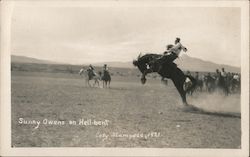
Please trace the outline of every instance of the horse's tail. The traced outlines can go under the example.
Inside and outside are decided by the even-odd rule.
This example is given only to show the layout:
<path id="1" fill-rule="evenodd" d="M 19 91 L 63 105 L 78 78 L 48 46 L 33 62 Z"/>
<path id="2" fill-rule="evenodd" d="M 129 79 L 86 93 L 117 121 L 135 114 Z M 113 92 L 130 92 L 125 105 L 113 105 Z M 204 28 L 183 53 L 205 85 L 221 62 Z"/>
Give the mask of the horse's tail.
<path id="1" fill-rule="evenodd" d="M 188 78 L 189 78 L 192 83 L 191 86 L 187 87 L 188 88 L 184 91 L 188 92 L 192 90 L 196 87 L 197 83 L 197 80 L 193 77 L 189 75 L 184 75 Z"/>

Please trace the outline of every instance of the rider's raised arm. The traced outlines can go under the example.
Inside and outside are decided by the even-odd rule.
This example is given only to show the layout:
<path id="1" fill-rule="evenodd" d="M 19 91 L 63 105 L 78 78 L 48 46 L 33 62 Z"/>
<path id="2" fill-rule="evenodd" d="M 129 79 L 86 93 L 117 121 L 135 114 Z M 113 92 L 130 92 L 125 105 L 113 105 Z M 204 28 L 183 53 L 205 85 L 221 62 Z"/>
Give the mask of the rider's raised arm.
<path id="1" fill-rule="evenodd" d="M 178 46 L 178 48 L 182 49 L 185 53 L 187 50 L 186 46 L 185 48 L 181 43 L 178 43 L 179 48 Z"/>
<path id="2" fill-rule="evenodd" d="M 185 53 L 187 50 L 188 49 L 181 44 L 179 45 L 181 45 L 181 48 Z"/>
<path id="3" fill-rule="evenodd" d="M 172 51 L 183 50 L 185 53 L 187 50 L 186 46 L 185 48 L 180 42 L 178 43 L 171 48 L 170 50 Z"/>

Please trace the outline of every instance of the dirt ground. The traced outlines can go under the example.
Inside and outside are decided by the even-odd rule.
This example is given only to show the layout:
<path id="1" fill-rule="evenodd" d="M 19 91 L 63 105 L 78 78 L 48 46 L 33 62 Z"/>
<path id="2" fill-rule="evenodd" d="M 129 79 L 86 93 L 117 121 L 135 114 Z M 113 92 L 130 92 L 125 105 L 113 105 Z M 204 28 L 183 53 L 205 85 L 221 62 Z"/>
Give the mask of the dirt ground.
<path id="1" fill-rule="evenodd" d="M 110 89 L 85 87 L 85 81 L 76 74 L 56 73 L 28 72 L 12 71 L 11 85 L 12 135 L 12 146 L 15 147 L 147 147 L 170 148 L 241 148 L 241 117 L 229 116 L 214 114 L 206 114 L 195 112 L 184 111 L 179 95 L 170 80 L 167 86 L 156 80 L 150 79 L 145 85 L 141 85 L 138 77 L 129 77 L 113 76 Z M 216 110 L 217 108 L 219 113 L 225 108 L 220 104 L 205 104 L 211 101 L 201 101 L 202 100 L 194 96 L 187 99 L 199 107 L 211 106 L 207 108 Z M 240 112 L 240 95 L 233 95 L 234 103 L 230 105 L 228 112 Z"/>

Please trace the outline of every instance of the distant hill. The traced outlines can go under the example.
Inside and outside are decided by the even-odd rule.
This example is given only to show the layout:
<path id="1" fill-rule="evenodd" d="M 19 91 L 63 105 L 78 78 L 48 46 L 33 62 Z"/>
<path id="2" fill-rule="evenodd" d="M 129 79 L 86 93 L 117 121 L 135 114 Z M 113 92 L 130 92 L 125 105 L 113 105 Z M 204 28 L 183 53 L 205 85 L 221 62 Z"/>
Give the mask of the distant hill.
<path id="1" fill-rule="evenodd" d="M 11 62 L 16 63 L 29 63 L 44 64 L 60 64 L 60 63 L 52 61 L 45 60 L 39 59 L 34 58 L 30 57 L 23 56 L 11 55 Z"/>
<path id="2" fill-rule="evenodd" d="M 230 65 L 217 64 L 209 61 L 205 61 L 197 58 L 186 56 L 188 55 L 184 55 L 180 58 L 178 60 L 177 58 L 175 62 L 182 70 L 197 71 L 211 72 L 215 72 L 216 69 L 220 69 L 223 67 L 224 67 L 226 71 L 235 72 L 240 72 L 240 67 L 228 66 Z M 42 60 L 34 58 L 28 57 L 11 55 L 11 62 L 16 63 L 28 63 L 47 64 L 62 64 L 64 63 L 53 62 L 55 61 Z M 91 65 L 98 66 L 103 66 L 103 64 L 107 64 L 109 67 L 126 68 L 135 68 L 132 63 L 132 61 L 130 62 L 102 62 L 94 63 Z"/>
<path id="3" fill-rule="evenodd" d="M 94 66 L 104 66 L 102 65 L 106 64 L 110 67 L 125 68 L 133 68 L 134 67 L 132 63 L 132 61 L 130 62 L 105 62 L 97 63 L 93 63 Z"/>
<path id="4" fill-rule="evenodd" d="M 233 72 L 240 72 L 240 67 L 231 66 L 222 64 L 217 64 L 209 61 L 205 61 L 201 59 L 192 57 L 190 57 L 184 54 L 181 58 L 177 59 L 176 60 L 175 62 L 181 69 L 193 71 L 202 71 L 215 72 L 216 69 L 220 69 L 224 67 L 226 71 Z"/>
<path id="5" fill-rule="evenodd" d="M 235 72 L 240 72 L 240 67 L 228 66 L 230 65 L 217 64 L 209 61 L 205 61 L 201 59 L 192 57 L 190 57 L 184 54 L 184 55 L 180 57 L 181 58 L 175 60 L 175 63 L 182 69 L 186 71 L 187 70 L 191 71 L 210 72 L 215 72 L 216 69 L 220 69 L 223 67 L 224 67 L 226 71 Z M 113 62 L 97 63 L 92 65 L 99 66 L 103 66 L 103 64 L 106 64 L 111 67 L 128 68 L 132 68 L 134 67 L 131 60 L 131 62 Z"/>

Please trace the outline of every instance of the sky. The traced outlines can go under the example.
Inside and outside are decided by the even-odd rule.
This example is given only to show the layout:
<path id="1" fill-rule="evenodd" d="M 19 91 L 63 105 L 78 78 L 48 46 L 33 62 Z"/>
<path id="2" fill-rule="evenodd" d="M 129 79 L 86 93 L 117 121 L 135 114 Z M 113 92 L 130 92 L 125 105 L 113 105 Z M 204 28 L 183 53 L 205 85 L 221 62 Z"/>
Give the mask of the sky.
<path id="1" fill-rule="evenodd" d="M 163 7 L 156 6 L 138 7 L 121 6 L 119 7 L 112 6 L 100 7 L 87 7 L 45 6 L 35 6 L 15 5 L 12 13 L 11 38 L 11 54 L 31 57 L 73 64 L 81 64 L 101 62 L 120 61 L 124 62 L 131 61 L 137 57 L 139 53 L 163 53 L 167 44 L 174 44 L 175 37 L 180 37 L 183 45 L 188 48 L 187 55 L 216 63 L 236 66 L 240 67 L 241 41 L 241 34 L 240 8 L 234 7 Z"/>

